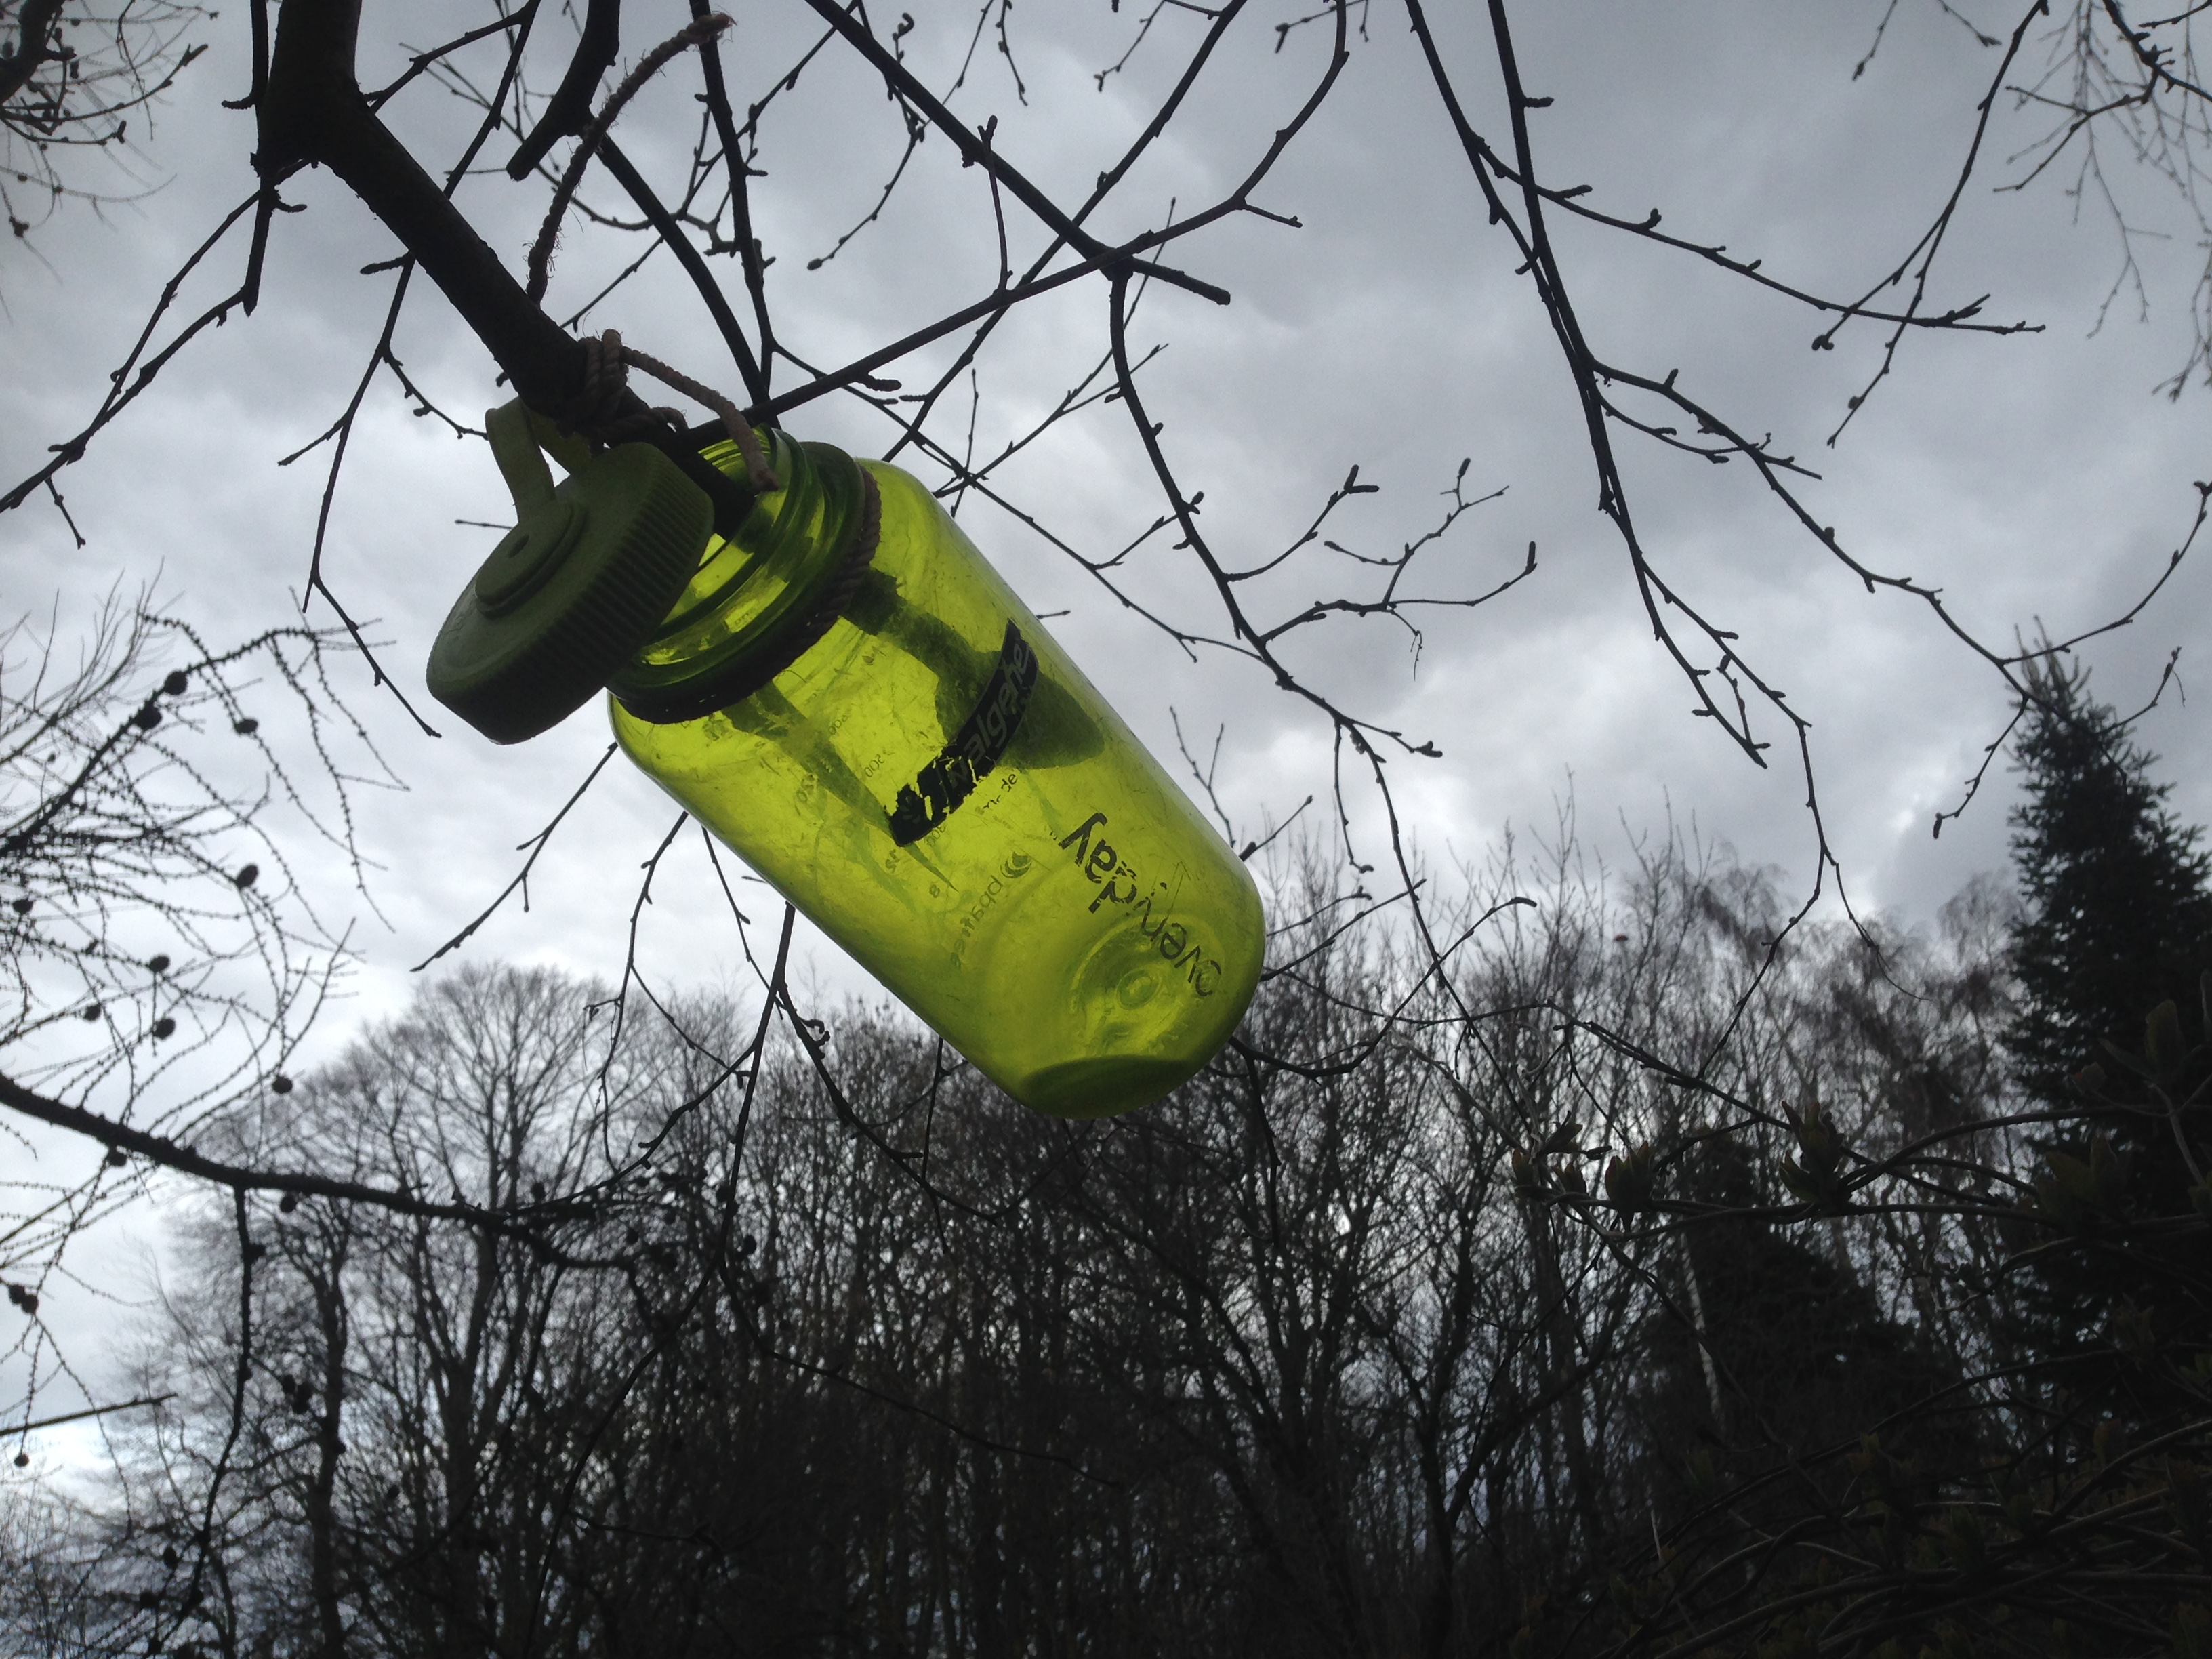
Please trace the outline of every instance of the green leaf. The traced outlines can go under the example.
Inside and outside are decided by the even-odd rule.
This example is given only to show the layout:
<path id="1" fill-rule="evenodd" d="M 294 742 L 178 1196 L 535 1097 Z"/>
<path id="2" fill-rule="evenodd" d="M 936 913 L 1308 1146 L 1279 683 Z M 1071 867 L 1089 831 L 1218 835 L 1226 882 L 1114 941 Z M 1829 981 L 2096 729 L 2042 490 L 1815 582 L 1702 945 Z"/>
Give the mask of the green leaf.
<path id="1" fill-rule="evenodd" d="M 1578 1144 L 1582 1127 L 1577 1120 L 1570 1118 L 1557 1128 L 1544 1142 L 1538 1151 L 1545 1156 L 1575 1151 Z"/>
<path id="2" fill-rule="evenodd" d="M 2110 1322 L 2112 1342 L 2136 1369 L 2148 1371 L 2156 1362 L 2159 1346 L 2150 1312 L 2139 1309 L 2130 1301 L 2116 1310 Z"/>
<path id="3" fill-rule="evenodd" d="M 1963 1574 L 1971 1574 L 1979 1571 L 1985 1562 L 1985 1530 L 1978 1513 L 1972 1507 L 1961 1505 L 1946 1511 L 1942 1522 L 1945 1549 L 1952 1565 Z"/>

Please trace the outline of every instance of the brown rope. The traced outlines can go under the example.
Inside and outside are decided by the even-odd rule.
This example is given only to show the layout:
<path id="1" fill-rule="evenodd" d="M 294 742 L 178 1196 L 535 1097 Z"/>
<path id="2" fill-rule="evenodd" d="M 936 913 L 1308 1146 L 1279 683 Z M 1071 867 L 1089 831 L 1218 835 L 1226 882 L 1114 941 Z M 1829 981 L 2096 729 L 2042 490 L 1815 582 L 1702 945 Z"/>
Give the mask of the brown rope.
<path id="1" fill-rule="evenodd" d="M 672 58 L 694 44 L 704 44 L 733 24 L 729 15 L 718 12 L 699 18 L 648 52 L 617 89 L 585 131 L 562 176 L 539 232 L 529 252 L 527 295 L 533 301 L 542 299 L 548 283 L 550 262 L 563 219 L 591 156 L 624 106 Z"/>
<path id="2" fill-rule="evenodd" d="M 639 368 L 720 415 L 729 435 L 744 459 L 754 487 L 764 492 L 780 488 L 780 483 L 765 455 L 757 436 L 732 399 L 647 355 L 628 348 L 622 348 L 621 357 L 625 363 Z"/>
<path id="3" fill-rule="evenodd" d="M 763 493 L 781 488 L 757 434 L 732 399 L 653 357 L 623 345 L 617 330 L 609 329 L 600 337 L 584 336 L 586 373 L 582 389 L 559 414 L 560 425 L 604 445 L 637 440 L 655 426 L 683 428 L 682 416 L 673 408 L 647 406 L 628 387 L 628 369 L 634 365 L 720 414 L 730 438 L 744 459 L 750 483 Z"/>

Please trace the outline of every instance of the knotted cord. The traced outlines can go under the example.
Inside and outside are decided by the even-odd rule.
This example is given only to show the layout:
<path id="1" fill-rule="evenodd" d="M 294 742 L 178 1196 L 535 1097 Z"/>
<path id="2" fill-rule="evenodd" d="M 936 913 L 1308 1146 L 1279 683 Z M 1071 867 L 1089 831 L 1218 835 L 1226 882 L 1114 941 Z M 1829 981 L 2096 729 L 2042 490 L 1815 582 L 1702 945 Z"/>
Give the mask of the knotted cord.
<path id="1" fill-rule="evenodd" d="M 637 368 L 720 414 L 729 436 L 744 458 L 752 487 L 764 493 L 781 488 L 757 434 L 732 399 L 653 357 L 623 344 L 617 331 L 610 328 L 599 337 L 585 336 L 586 374 L 582 388 L 558 414 L 561 426 L 601 444 L 611 445 L 639 439 L 657 425 L 683 429 L 681 412 L 672 408 L 646 405 L 629 392 L 628 368 Z"/>

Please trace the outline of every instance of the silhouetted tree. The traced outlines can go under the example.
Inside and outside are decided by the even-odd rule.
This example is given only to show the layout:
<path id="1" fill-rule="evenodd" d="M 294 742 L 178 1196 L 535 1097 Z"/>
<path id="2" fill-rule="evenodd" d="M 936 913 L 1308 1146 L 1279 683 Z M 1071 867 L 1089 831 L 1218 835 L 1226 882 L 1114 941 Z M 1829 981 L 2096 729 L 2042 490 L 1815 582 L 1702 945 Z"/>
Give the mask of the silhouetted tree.
<path id="1" fill-rule="evenodd" d="M 2107 1041 L 2138 1047 L 2149 1010 L 2172 1000 L 2190 1031 L 2204 1031 L 2199 975 L 2212 968 L 2212 859 L 2201 848 L 2201 831 L 2177 822 L 2164 805 L 2172 787 L 2152 778 L 2154 758 L 2135 742 L 2114 709 L 2088 696 L 2085 673 L 2045 658 L 2029 671 L 2032 695 L 2015 749 L 2026 797 L 2014 814 L 2015 868 L 2026 908 L 2014 934 L 2013 963 L 2019 1006 L 2005 1036 L 2027 1094 L 2063 1111 L 2080 1099 L 2070 1079 L 2102 1055 Z M 2116 1144 L 2132 1150 L 2164 1139 L 2162 1129 L 2113 1123 Z"/>

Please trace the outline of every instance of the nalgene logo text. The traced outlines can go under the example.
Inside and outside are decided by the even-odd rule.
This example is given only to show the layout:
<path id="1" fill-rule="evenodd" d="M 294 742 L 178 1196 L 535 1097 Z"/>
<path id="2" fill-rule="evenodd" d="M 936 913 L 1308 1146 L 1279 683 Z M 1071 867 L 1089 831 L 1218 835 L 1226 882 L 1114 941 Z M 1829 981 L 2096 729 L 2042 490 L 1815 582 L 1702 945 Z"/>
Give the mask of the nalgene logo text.
<path id="1" fill-rule="evenodd" d="M 936 757 L 925 764 L 913 783 L 902 787 L 890 819 L 893 839 L 900 846 L 909 845 L 929 834 L 972 795 L 979 779 L 989 774 L 999 763 L 1025 714 L 1040 672 L 1037 656 L 1012 621 L 1008 621 L 995 667 L 973 711 Z"/>
<path id="2" fill-rule="evenodd" d="M 1059 843 L 1060 848 L 1072 853 L 1074 863 L 1099 890 L 1088 907 L 1094 915 L 1109 903 L 1124 906 L 1129 913 L 1127 919 L 1143 937 L 1156 943 L 1159 952 L 1200 998 L 1214 994 L 1224 969 L 1219 960 L 1210 955 L 1185 923 L 1174 919 L 1165 880 L 1155 880 L 1149 891 L 1133 863 L 1105 836 L 1109 823 L 1106 813 L 1095 811 Z"/>

